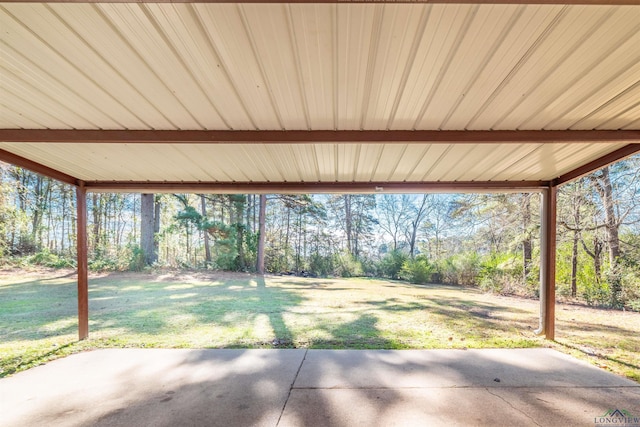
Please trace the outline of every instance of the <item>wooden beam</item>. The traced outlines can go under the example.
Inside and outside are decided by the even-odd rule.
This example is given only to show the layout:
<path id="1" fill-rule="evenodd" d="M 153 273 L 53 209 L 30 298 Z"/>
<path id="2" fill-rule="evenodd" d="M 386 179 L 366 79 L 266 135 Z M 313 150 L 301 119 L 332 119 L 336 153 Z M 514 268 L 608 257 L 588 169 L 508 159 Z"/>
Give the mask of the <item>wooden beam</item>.
<path id="1" fill-rule="evenodd" d="M 489 181 L 477 182 L 473 181 L 431 182 L 284 182 L 169 182 L 96 181 L 85 183 L 87 191 L 92 192 L 162 193 L 198 193 L 221 194 L 300 194 L 339 193 L 362 194 L 385 193 L 453 193 L 519 192 L 539 191 L 549 185 L 549 181 Z"/>
<path id="2" fill-rule="evenodd" d="M 445 143 L 503 144 L 514 143 L 554 143 L 635 142 L 640 141 L 640 130 L 612 131 L 608 130 L 546 131 L 515 131 L 507 130 L 485 131 L 383 130 L 337 130 L 288 131 L 270 130 L 259 131 L 231 130 L 76 130 L 36 129 L 0 129 L 0 141 L 7 142 L 54 143 L 136 143 L 203 144 L 230 143 L 253 144 L 311 143 L 315 144 L 322 143 Z"/>
<path id="3" fill-rule="evenodd" d="M 637 0 L 537 0 L 533 1 L 529 0 L 153 0 L 149 1 L 145 0 L 137 0 L 138 3 L 237 3 L 305 3 L 326 3 L 337 4 L 344 3 L 348 4 L 353 3 L 388 3 L 393 4 L 398 3 L 419 4 L 423 3 L 430 4 L 530 4 L 548 4 L 552 5 L 556 4 L 581 5 L 638 5 Z M 42 3 L 131 3 L 131 0 L 20 0 L 3 0 L 8 3 L 31 3 L 35 2 Z"/>
<path id="4" fill-rule="evenodd" d="M 86 190 L 83 184 L 81 183 L 76 189 L 77 219 L 77 287 L 78 309 L 78 331 L 80 341 L 88 338 L 89 329 L 88 320 L 88 264 L 87 213 Z"/>
<path id="5" fill-rule="evenodd" d="M 78 186 L 78 179 L 59 171 L 7 151 L 0 149 L 0 160 L 45 176 L 71 185 Z"/>
<path id="6" fill-rule="evenodd" d="M 562 185 L 598 170 L 608 165 L 624 159 L 635 154 L 640 153 L 640 143 L 633 143 L 625 146 L 615 151 L 564 174 L 553 181 L 553 185 L 556 186 Z"/>

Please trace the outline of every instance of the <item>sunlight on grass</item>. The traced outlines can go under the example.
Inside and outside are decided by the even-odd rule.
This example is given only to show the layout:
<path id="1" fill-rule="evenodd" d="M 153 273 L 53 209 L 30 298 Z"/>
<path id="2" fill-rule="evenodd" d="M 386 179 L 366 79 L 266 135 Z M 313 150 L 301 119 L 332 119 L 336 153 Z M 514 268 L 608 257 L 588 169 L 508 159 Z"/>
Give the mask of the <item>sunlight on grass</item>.
<path id="1" fill-rule="evenodd" d="M 538 301 L 483 294 L 476 289 L 434 285 L 422 286 L 371 279 L 318 279 L 291 277 L 258 277 L 240 274 L 234 275 L 225 274 L 225 280 L 218 280 L 215 272 L 175 273 L 158 275 L 126 273 L 101 274 L 90 279 L 90 339 L 77 343 L 75 284 L 72 276 L 47 277 L 0 273 L 0 320 L 0 377 L 74 352 L 107 347 L 222 348 L 328 348 L 371 349 L 493 348 L 552 347 L 638 381 L 640 377 L 638 357 L 640 350 L 640 313 L 621 312 L 558 304 L 557 342 L 549 342 L 532 334 L 538 323 Z"/>

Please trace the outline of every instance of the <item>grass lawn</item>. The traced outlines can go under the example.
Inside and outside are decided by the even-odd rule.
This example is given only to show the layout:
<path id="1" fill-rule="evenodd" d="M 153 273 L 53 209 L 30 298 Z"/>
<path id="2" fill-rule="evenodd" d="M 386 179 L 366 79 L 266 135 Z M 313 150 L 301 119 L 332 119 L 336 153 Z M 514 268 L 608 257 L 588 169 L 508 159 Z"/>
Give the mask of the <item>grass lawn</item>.
<path id="1" fill-rule="evenodd" d="M 222 348 L 300 348 L 397 349 L 550 347 L 563 351 L 640 382 L 640 313 L 602 310 L 576 305 L 558 304 L 556 342 L 548 342 L 532 333 L 538 326 L 538 301 L 489 295 L 475 289 L 438 285 L 423 286 L 369 279 L 320 279 L 289 277 L 261 277 L 213 272 L 127 273 L 93 274 L 90 279 L 90 339 L 78 343 L 77 332 L 75 278 L 72 271 L 0 271 L 0 377 L 82 350 L 109 347 Z"/>

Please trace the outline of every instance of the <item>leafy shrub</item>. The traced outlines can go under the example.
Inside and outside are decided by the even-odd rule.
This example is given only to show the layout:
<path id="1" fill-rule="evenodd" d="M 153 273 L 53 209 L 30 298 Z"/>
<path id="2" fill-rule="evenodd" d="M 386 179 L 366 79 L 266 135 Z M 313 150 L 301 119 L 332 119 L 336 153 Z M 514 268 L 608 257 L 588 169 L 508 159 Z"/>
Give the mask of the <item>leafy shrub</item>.
<path id="1" fill-rule="evenodd" d="M 421 284 L 429 283 L 431 280 L 432 273 L 435 272 L 435 267 L 431 264 L 429 262 L 425 256 L 419 256 L 414 259 L 407 259 L 403 264 L 400 274 L 402 279 L 406 280 L 412 283 Z"/>
<path id="2" fill-rule="evenodd" d="M 361 263 L 348 253 L 335 254 L 335 268 L 334 272 L 337 276 L 342 277 L 359 277 L 363 275 L 363 271 Z"/>
<path id="3" fill-rule="evenodd" d="M 30 256 L 26 258 L 26 263 L 33 265 L 38 265 L 51 268 L 71 268 L 75 267 L 75 261 L 70 259 L 65 258 L 51 252 L 46 249 L 42 251 Z"/>
<path id="4" fill-rule="evenodd" d="M 132 271 L 142 271 L 145 266 L 145 260 L 144 253 L 142 249 L 139 245 L 128 245 L 127 249 L 129 253 L 128 260 L 128 269 Z"/>
<path id="5" fill-rule="evenodd" d="M 482 262 L 479 277 L 479 282 L 480 288 L 486 291 L 498 293 L 508 293 L 506 294 L 518 293 L 518 289 L 524 289 L 522 281 L 522 265 L 519 259 L 515 255 L 508 253 L 493 253 Z"/>
<path id="6" fill-rule="evenodd" d="M 380 262 L 380 269 L 383 276 L 388 278 L 395 279 L 401 279 L 401 270 L 403 270 L 404 265 L 408 260 L 408 255 L 398 250 L 392 250 L 385 255 Z"/>
<path id="7" fill-rule="evenodd" d="M 476 285 L 478 280 L 478 275 L 480 271 L 480 258 L 478 254 L 474 252 L 467 252 L 449 257 L 441 261 L 437 265 L 437 270 L 443 282 L 448 284 L 468 286 Z"/>

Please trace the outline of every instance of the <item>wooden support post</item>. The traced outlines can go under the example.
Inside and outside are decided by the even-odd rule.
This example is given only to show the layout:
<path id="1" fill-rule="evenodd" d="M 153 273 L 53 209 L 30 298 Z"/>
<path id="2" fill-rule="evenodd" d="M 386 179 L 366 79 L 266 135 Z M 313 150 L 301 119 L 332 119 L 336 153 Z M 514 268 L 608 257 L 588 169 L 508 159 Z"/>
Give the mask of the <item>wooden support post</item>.
<path id="1" fill-rule="evenodd" d="M 557 187 L 551 184 L 543 193 L 541 239 L 541 298 L 543 322 L 543 329 L 546 339 L 554 340 L 555 336 L 555 291 L 556 269 L 556 237 Z"/>
<path id="2" fill-rule="evenodd" d="M 89 327 L 88 326 L 88 265 L 87 224 L 87 214 L 86 191 L 83 182 L 76 188 L 77 218 L 77 271 L 78 277 L 77 281 L 78 303 L 78 323 L 79 339 L 82 340 L 88 338 Z"/>

